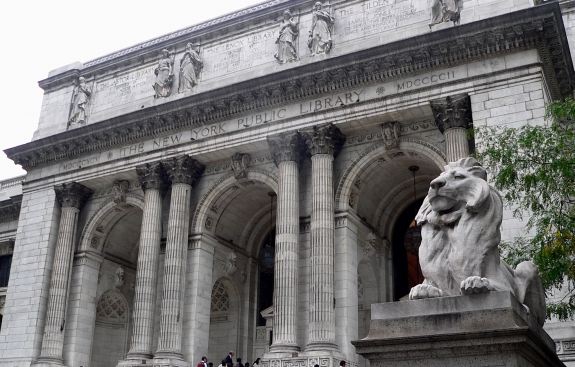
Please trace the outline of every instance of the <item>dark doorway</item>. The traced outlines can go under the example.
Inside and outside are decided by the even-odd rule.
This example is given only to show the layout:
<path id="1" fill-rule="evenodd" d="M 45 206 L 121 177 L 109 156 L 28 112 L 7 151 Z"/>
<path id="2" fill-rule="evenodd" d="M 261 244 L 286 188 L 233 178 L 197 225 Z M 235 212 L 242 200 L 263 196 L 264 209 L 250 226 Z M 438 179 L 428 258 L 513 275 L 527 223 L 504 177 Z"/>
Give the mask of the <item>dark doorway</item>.
<path id="1" fill-rule="evenodd" d="M 276 232 L 274 228 L 266 237 L 262 246 L 258 257 L 259 263 L 259 278 L 258 311 L 257 326 L 265 326 L 265 319 L 261 316 L 261 312 L 273 304 L 274 278 L 275 248 L 275 242 Z"/>
<path id="2" fill-rule="evenodd" d="M 408 294 L 411 288 L 423 281 L 423 276 L 420 269 L 418 256 L 407 252 L 406 247 L 406 234 L 414 221 L 415 215 L 423 203 L 423 199 L 419 199 L 406 208 L 399 217 L 393 229 L 392 248 L 393 273 L 394 291 L 394 301 L 398 301 L 402 297 Z"/>

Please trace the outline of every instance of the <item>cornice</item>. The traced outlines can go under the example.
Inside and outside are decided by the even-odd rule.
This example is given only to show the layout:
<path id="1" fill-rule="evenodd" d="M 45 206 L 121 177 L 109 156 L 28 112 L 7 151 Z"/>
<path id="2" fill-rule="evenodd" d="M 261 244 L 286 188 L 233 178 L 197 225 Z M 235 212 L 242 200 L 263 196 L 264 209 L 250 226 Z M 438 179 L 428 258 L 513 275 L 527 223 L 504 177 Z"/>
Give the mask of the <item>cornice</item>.
<path id="1" fill-rule="evenodd" d="M 42 166 L 109 148 L 141 141 L 157 136 L 177 132 L 189 127 L 223 120 L 330 92 L 402 78 L 434 70 L 467 63 L 477 60 L 527 49 L 537 49 L 540 54 L 553 98 L 557 99 L 571 94 L 574 76 L 572 63 L 564 28 L 559 4 L 555 2 L 422 35 L 342 56 L 326 59 L 292 70 L 288 70 L 207 92 L 160 106 L 146 109 L 69 131 L 5 150 L 9 158 L 26 169 Z"/>

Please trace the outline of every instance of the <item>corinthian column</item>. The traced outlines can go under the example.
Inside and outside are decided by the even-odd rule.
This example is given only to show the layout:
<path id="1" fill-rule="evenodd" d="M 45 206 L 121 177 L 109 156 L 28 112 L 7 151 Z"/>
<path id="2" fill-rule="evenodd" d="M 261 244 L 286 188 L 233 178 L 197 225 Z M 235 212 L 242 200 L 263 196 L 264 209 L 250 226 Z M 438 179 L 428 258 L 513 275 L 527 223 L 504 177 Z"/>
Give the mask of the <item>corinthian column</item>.
<path id="1" fill-rule="evenodd" d="M 290 352 L 299 350 L 296 340 L 297 320 L 298 266 L 299 232 L 299 170 L 301 143 L 301 138 L 297 132 L 290 132 L 267 137 L 269 147 L 279 171 L 276 226 L 276 245 L 274 272 L 274 297 L 273 342 L 270 348 L 270 352 Z"/>
<path id="2" fill-rule="evenodd" d="M 133 330 L 130 348 L 126 359 L 147 359 L 152 358 L 154 318 L 155 314 L 156 289 L 158 270 L 158 263 L 161 237 L 162 207 L 162 198 L 165 187 L 165 175 L 160 162 L 141 164 L 136 169 L 141 186 L 145 194 L 143 214 L 141 228 L 134 301 L 133 324 Z"/>
<path id="3" fill-rule="evenodd" d="M 334 296 L 334 206 L 333 183 L 333 161 L 343 144 L 345 138 L 338 128 L 333 125 L 327 124 L 300 131 L 311 155 L 312 165 L 312 203 L 311 220 L 310 289 L 309 340 L 305 351 L 337 350 L 335 339 Z"/>
<path id="4" fill-rule="evenodd" d="M 442 99 L 430 102 L 436 123 L 440 131 L 444 134 L 446 149 L 446 157 L 448 162 L 453 162 L 469 156 L 469 143 L 467 137 L 467 130 L 471 121 L 471 113 L 469 96 L 465 95 L 449 96 Z"/>
<path id="5" fill-rule="evenodd" d="M 172 185 L 172 189 L 164 265 L 164 277 L 160 324 L 160 334 L 155 358 L 183 360 L 182 349 L 183 299 L 185 288 L 185 274 L 187 255 L 190 214 L 190 200 L 192 186 L 203 172 L 204 166 L 194 159 L 188 156 L 181 156 L 163 162 Z"/>
<path id="6" fill-rule="evenodd" d="M 74 182 L 55 186 L 56 197 L 62 208 L 51 278 L 46 316 L 43 336 L 41 353 L 37 364 L 63 364 L 63 349 L 65 322 L 68 293 L 68 285 L 70 274 L 77 223 L 79 212 L 92 192 L 89 188 Z"/>

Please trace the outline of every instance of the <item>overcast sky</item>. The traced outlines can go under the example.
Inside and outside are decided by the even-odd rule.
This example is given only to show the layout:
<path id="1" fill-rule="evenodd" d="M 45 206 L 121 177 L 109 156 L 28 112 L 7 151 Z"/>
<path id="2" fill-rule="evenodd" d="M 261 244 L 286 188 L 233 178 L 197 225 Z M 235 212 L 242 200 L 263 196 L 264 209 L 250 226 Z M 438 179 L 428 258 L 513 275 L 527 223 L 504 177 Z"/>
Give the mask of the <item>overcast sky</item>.
<path id="1" fill-rule="evenodd" d="M 89 1 L 67 0 L 17 0 L 2 2 L 2 20 L 0 24 L 0 48 L 3 56 L 0 60 L 3 84 L 0 88 L 0 150 L 29 142 L 37 127 L 43 94 L 37 83 L 48 76 L 49 71 L 77 61 L 86 62 L 104 55 L 159 36 L 259 3 L 264 0 L 165 0 L 152 2 L 148 0 L 101 0 Z M 24 174 L 24 170 L 17 166 L 1 152 L 0 157 L 0 180 Z"/>

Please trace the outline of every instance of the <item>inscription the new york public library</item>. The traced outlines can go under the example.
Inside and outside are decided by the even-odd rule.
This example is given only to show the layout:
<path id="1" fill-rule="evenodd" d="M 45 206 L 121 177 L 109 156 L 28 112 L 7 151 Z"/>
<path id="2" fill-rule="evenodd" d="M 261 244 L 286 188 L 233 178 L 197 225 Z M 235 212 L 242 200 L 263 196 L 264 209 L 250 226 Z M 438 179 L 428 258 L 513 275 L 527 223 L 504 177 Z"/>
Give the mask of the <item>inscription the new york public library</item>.
<path id="1" fill-rule="evenodd" d="M 188 142 L 201 140 L 231 132 L 263 125 L 274 122 L 318 112 L 327 111 L 352 105 L 364 101 L 381 97 L 387 94 L 391 95 L 426 86 L 448 82 L 462 77 L 466 74 L 455 68 L 426 74 L 413 78 L 392 81 L 382 84 L 343 92 L 283 107 L 265 111 L 231 120 L 191 129 L 164 137 L 126 146 L 65 163 L 60 166 L 60 171 L 67 171 L 106 162 L 115 159 L 127 157 L 173 146 Z"/>

